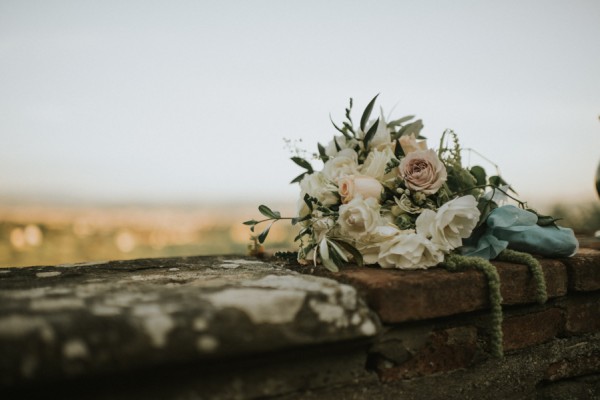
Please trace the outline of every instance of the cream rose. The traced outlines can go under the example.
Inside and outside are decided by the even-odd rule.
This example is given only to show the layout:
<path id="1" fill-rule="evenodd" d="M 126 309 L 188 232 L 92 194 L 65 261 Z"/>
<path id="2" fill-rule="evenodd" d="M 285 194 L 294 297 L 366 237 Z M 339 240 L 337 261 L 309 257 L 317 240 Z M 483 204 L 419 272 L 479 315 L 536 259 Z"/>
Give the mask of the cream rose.
<path id="1" fill-rule="evenodd" d="M 380 252 L 378 258 L 378 264 L 383 268 L 412 269 L 423 269 L 434 266 L 443 261 L 444 255 L 435 245 L 424 236 L 413 231 L 400 231 L 393 237 L 380 245 Z"/>
<path id="2" fill-rule="evenodd" d="M 353 175 L 358 173 L 358 154 L 352 149 L 343 149 L 335 157 L 330 159 L 325 163 L 322 171 L 326 178 L 333 182 L 337 183 L 340 178 L 347 175 Z"/>
<path id="3" fill-rule="evenodd" d="M 330 157 L 335 157 L 338 153 L 337 149 L 339 146 L 340 151 L 349 148 L 353 149 L 357 145 L 359 145 L 359 141 L 355 139 L 349 139 L 344 136 L 338 135 L 340 136 L 335 136 L 335 139 L 330 141 L 326 147 L 325 150 L 326 155 Z M 337 142 L 337 147 L 336 145 Z"/>
<path id="4" fill-rule="evenodd" d="M 362 175 L 367 175 L 382 181 L 393 180 L 396 175 L 390 172 L 386 173 L 387 164 L 393 159 L 395 159 L 395 155 L 390 147 L 386 147 L 382 150 L 374 149 L 370 151 L 363 165 L 359 168 Z"/>
<path id="5" fill-rule="evenodd" d="M 359 240 L 370 234 L 379 225 L 381 225 L 380 206 L 377 200 L 373 198 L 364 199 L 360 196 L 355 198 L 348 203 L 340 206 L 339 211 L 338 221 L 342 235 L 347 235 L 355 239 Z"/>
<path id="6" fill-rule="evenodd" d="M 416 221 L 416 226 L 417 232 L 428 237 L 431 237 L 431 241 L 442 250 L 449 251 L 462 245 L 462 239 L 469 237 L 479 221 L 480 212 L 477 206 L 477 202 L 473 195 L 468 195 L 453 200 L 446 203 L 438 209 L 437 213 L 431 210 L 424 210 L 419 216 Z"/>
<path id="7" fill-rule="evenodd" d="M 401 136 L 399 140 L 402 149 L 405 155 L 407 155 L 415 151 L 420 151 L 427 150 L 427 145 L 425 140 L 418 141 L 413 134 L 406 136 Z"/>
<path id="8" fill-rule="evenodd" d="M 303 198 L 306 193 L 315 198 L 325 205 L 332 205 L 338 203 L 338 197 L 336 196 L 337 188 L 333 183 L 327 179 L 323 173 L 319 172 L 314 172 L 316 173 L 306 175 L 300 183 L 301 193 L 298 205 L 299 207 L 299 214 L 302 215 L 303 207 L 302 203 L 304 203 Z"/>
<path id="9" fill-rule="evenodd" d="M 383 189 L 383 187 L 381 183 L 375 179 L 369 176 L 359 175 L 349 175 L 340 178 L 338 182 L 339 192 L 340 195 L 344 204 L 348 203 L 356 197 L 360 195 L 363 199 L 374 198 L 379 202 Z"/>
<path id="10" fill-rule="evenodd" d="M 363 257 L 365 264 L 376 264 L 378 261 L 381 244 L 388 241 L 400 232 L 397 227 L 388 223 L 388 224 L 377 226 L 370 234 L 363 237 L 361 241 L 357 241 L 355 245 Z"/>
<path id="11" fill-rule="evenodd" d="M 400 175 L 405 181 L 407 187 L 411 190 L 419 191 L 428 194 L 435 194 L 447 179 L 447 173 L 444 165 L 439 159 L 434 150 L 429 150 L 421 150 L 412 152 L 405 156 L 400 163 L 399 168 Z"/>

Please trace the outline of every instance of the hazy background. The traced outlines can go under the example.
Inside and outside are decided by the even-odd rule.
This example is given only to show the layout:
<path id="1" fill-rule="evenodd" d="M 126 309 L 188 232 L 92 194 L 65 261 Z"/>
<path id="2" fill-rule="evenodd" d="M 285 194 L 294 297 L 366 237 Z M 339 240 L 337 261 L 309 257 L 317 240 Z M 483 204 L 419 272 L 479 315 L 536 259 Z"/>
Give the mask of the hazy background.
<path id="1" fill-rule="evenodd" d="M 277 203 L 293 209 L 298 189 L 287 183 L 302 171 L 289 160 L 283 139 L 302 140 L 301 146 L 313 152 L 318 141 L 326 143 L 335 132 L 328 119 L 341 120 L 348 98 L 353 96 L 358 113 L 375 94 L 381 93 L 379 104 L 395 118 L 413 113 L 425 121 L 424 134 L 434 146 L 445 128 L 452 128 L 459 134 L 463 147 L 472 147 L 500 166 L 501 173 L 531 205 L 595 203 L 594 174 L 600 155 L 600 1 L 418 1 L 54 1 L 0 0 L 0 201 L 12 207 L 4 213 L 6 221 L 21 212 L 31 216 L 25 205 L 67 204 L 69 210 L 84 205 L 151 205 L 155 207 L 198 207 L 204 210 L 219 204 Z M 7 228 L 11 231 L 37 222 L 20 220 Z"/>

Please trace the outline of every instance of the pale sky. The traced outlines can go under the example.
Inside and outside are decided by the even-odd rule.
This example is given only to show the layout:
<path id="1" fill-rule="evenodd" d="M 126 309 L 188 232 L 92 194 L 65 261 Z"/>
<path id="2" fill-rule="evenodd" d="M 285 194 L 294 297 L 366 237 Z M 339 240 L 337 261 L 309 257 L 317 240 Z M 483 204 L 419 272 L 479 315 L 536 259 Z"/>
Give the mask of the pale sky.
<path id="1" fill-rule="evenodd" d="M 529 202 L 596 200 L 593 179 L 600 155 L 600 2 L 594 0 L 466 1 L 105 1 L 0 0 L 0 195 L 110 202 L 190 202 L 247 200 L 263 203 L 295 200 L 299 187 L 288 182 L 302 171 L 290 161 L 283 139 L 302 140 L 303 147 L 312 152 L 335 134 L 328 117 L 340 122 L 349 97 L 354 97 L 357 121 L 364 106 L 376 93 L 381 93 L 378 104 L 397 118 L 411 113 L 423 119 L 430 145 L 435 146 L 445 127 L 457 131 L 464 147 L 472 147 L 499 165 L 503 176 Z"/>

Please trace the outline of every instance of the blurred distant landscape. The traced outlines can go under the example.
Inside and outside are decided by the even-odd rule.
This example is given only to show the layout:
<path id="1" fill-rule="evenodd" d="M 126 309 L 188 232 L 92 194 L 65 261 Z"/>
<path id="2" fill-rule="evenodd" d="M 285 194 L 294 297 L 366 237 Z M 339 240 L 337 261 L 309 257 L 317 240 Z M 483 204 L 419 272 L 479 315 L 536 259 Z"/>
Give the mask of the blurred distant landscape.
<path id="1" fill-rule="evenodd" d="M 222 206 L 80 206 L 0 205 L 0 266 L 21 266 L 44 265 L 153 257 L 228 254 L 247 254 L 252 232 L 242 222 L 253 218 L 261 219 L 256 205 L 235 205 Z M 268 240 L 268 252 L 291 249 L 295 234 L 289 223 L 281 222 L 271 228 Z M 292 206 L 288 211 L 285 207 L 275 208 L 285 212 L 294 213 Z"/>
<path id="2" fill-rule="evenodd" d="M 55 205 L 51 206 L 7 204 L 0 206 L 0 267 L 62 264 L 137 258 L 227 254 L 247 254 L 252 232 L 242 222 L 253 218 L 260 219 L 256 204 L 209 205 L 199 206 L 89 206 Z M 600 228 L 600 201 L 575 205 L 557 204 L 540 211 L 561 219 L 559 225 L 573 228 L 581 238 L 592 237 Z M 295 250 L 293 240 L 297 232 L 286 220 L 274 225 L 265 244 L 267 253 L 283 250 Z M 294 215 L 294 204 L 270 205 L 285 215 Z"/>

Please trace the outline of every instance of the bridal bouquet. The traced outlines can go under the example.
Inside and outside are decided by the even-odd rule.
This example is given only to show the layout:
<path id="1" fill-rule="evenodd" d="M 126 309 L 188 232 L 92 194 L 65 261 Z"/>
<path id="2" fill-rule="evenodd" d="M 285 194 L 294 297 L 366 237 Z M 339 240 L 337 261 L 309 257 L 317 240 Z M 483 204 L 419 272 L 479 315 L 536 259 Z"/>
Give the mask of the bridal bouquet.
<path id="1" fill-rule="evenodd" d="M 512 243 L 519 247 L 518 233 L 528 232 L 525 238 L 533 238 L 534 243 L 525 243 L 521 249 L 542 253 L 545 248 L 554 252 L 557 243 L 569 241 L 563 255 L 574 252 L 572 231 L 556 227 L 554 218 L 538 215 L 516 199 L 520 207 L 499 206 L 512 190 L 499 175 L 487 177 L 484 168 L 477 166 L 467 168 L 462 165 L 461 150 L 456 134 L 451 129 L 444 132 L 437 149 L 431 148 L 420 134 L 424 124 L 412 116 L 387 121 L 382 113 L 375 119 L 370 118 L 377 96 L 366 107 L 356 127 L 352 119 L 352 98 L 345 112 L 345 119 L 340 126 L 331 121 L 338 132 L 326 146 L 318 144 L 318 152 L 311 158 L 296 156 L 291 160 L 305 171 L 291 182 L 300 184 L 297 217 L 285 218 L 265 205 L 258 208 L 267 219 L 246 221 L 253 231 L 257 224 L 287 219 L 302 227 L 296 239 L 300 244 L 298 262 L 320 264 L 333 271 L 346 262 L 353 262 L 359 265 L 376 264 L 383 268 L 422 269 L 435 266 L 444 261 L 448 254 L 457 252 L 493 258 Z M 260 243 L 265 241 L 270 225 L 257 236 Z M 315 169 L 312 161 L 322 162 L 322 169 Z M 505 230 L 503 238 L 498 232 Z"/>

